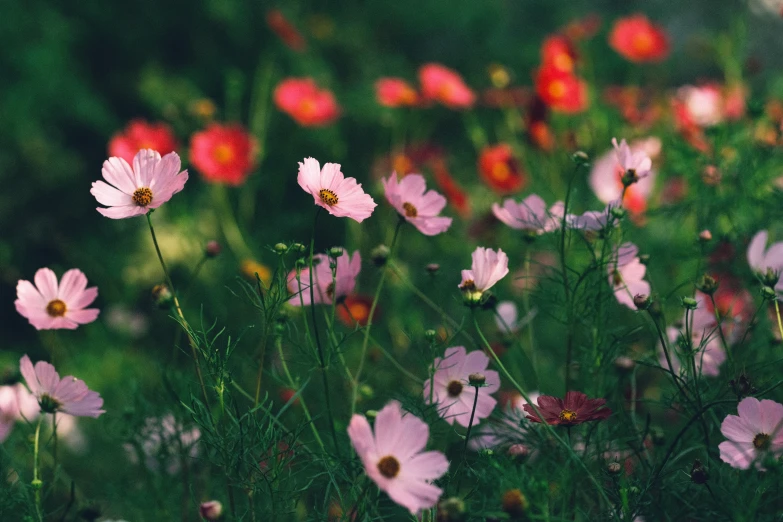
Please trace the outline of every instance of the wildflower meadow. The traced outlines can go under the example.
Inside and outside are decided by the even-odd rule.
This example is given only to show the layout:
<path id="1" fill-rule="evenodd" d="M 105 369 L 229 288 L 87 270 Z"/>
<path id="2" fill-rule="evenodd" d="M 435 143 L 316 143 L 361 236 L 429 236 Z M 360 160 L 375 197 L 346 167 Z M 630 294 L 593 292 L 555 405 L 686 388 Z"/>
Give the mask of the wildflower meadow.
<path id="1" fill-rule="evenodd" d="M 666 2 L 466 2 L 259 2 L 200 0 L 193 2 L 73 3 L 40 0 L 3 7 L 0 98 L 0 327 L 0 520 L 4 522 L 288 521 L 783 521 L 783 88 L 783 4 L 778 0 Z"/>

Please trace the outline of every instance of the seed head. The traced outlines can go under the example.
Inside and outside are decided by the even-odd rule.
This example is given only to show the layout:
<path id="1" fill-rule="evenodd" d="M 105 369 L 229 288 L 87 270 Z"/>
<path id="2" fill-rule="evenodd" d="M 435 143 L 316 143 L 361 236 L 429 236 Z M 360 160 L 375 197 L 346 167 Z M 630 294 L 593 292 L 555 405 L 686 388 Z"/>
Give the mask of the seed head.
<path id="1" fill-rule="evenodd" d="M 690 310 L 694 310 L 698 307 L 698 302 L 693 298 L 689 297 L 686 297 L 682 298 L 682 306 L 687 309 Z"/>
<path id="2" fill-rule="evenodd" d="M 716 279 L 709 275 L 705 274 L 698 280 L 696 284 L 696 288 L 702 292 L 708 295 L 713 295 L 717 290 L 719 286 L 719 283 Z"/>
<path id="3" fill-rule="evenodd" d="M 469 385 L 473 387 L 480 387 L 484 385 L 486 381 L 485 375 L 480 373 L 473 373 L 468 376 Z"/>
<path id="4" fill-rule="evenodd" d="M 649 295 L 643 294 L 638 294 L 633 297 L 633 302 L 637 309 L 642 311 L 647 310 L 650 306 L 652 301 Z"/>
<path id="5" fill-rule="evenodd" d="M 371 258 L 373 262 L 377 267 L 381 267 L 385 265 L 387 261 L 390 254 L 390 250 L 387 246 L 383 245 L 377 245 L 371 252 Z"/>
<path id="6" fill-rule="evenodd" d="M 692 468 L 690 476 L 692 482 L 699 485 L 704 484 L 709 480 L 709 476 L 707 471 L 699 459 L 695 459 Z"/>
<path id="7" fill-rule="evenodd" d="M 288 250 L 288 246 L 286 244 L 282 243 L 277 243 L 274 245 L 274 249 L 277 254 L 281 255 L 285 254 Z"/>

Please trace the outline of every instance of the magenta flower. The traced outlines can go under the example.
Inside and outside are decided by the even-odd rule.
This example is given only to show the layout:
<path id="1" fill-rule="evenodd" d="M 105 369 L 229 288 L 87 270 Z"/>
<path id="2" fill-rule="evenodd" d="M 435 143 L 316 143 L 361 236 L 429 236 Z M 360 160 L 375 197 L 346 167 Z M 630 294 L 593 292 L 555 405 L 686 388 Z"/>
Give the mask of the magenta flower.
<path id="1" fill-rule="evenodd" d="M 426 183 L 423 176 L 419 174 L 409 174 L 398 180 L 396 171 L 387 179 L 382 179 L 386 199 L 406 220 L 412 224 L 422 233 L 429 236 L 436 235 L 446 231 L 452 223 L 452 218 L 438 216 L 447 203 L 446 197 L 433 190 L 426 191 Z"/>
<path id="2" fill-rule="evenodd" d="M 751 397 L 747 397 L 738 404 L 738 416 L 728 414 L 721 425 L 721 433 L 729 440 L 722 442 L 719 446 L 721 460 L 738 469 L 748 469 L 754 461 L 761 460 L 766 454 L 778 459 L 783 453 L 783 405 L 771 400 L 761 400 Z M 756 462 L 757 467 L 761 467 L 760 462 Z"/>
<path id="3" fill-rule="evenodd" d="M 314 304 L 329 304 L 340 301 L 355 290 L 356 280 L 361 269 L 361 257 L 359 251 L 355 251 L 351 256 L 345 250 L 336 260 L 336 269 L 334 277 L 329 263 L 334 259 L 324 254 L 316 254 L 313 258 L 314 269 L 313 276 L 313 290 Z M 290 272 L 288 278 L 288 288 L 293 295 L 288 303 L 294 306 L 310 306 L 310 275 L 309 266 L 300 270 L 299 282 L 296 277 L 296 269 Z"/>
<path id="4" fill-rule="evenodd" d="M 29 421 L 38 416 L 40 409 L 37 399 L 20 383 L 13 385 L 0 386 L 0 444 L 8 437 L 15 422 L 25 419 Z"/>
<path id="5" fill-rule="evenodd" d="M 450 424 L 456 422 L 464 427 L 468 426 L 477 389 L 469 384 L 469 375 L 474 374 L 484 375 L 486 380 L 484 386 L 478 388 L 478 397 L 472 426 L 491 414 L 498 401 L 490 395 L 499 389 L 500 381 L 498 373 L 492 370 L 487 370 L 489 359 L 482 351 L 478 350 L 467 353 L 463 346 L 447 348 L 443 358 L 435 358 L 433 365 L 435 372 L 432 378 L 424 382 L 424 395 L 426 404 L 436 404 L 440 416 Z M 434 389 L 431 388 L 434 381 Z"/>
<path id="6" fill-rule="evenodd" d="M 84 381 L 71 376 L 60 379 L 59 375 L 55 370 L 53 365 L 43 361 L 37 362 L 34 368 L 29 356 L 25 355 L 20 359 L 20 371 L 25 380 L 30 391 L 37 399 L 42 412 L 49 413 L 60 412 L 76 416 L 88 416 L 96 418 L 106 411 L 101 409 L 104 401 L 97 392 L 90 391 Z"/>
<path id="7" fill-rule="evenodd" d="M 633 297 L 640 294 L 649 295 L 651 290 L 650 284 L 643 280 L 646 272 L 646 266 L 642 264 L 638 256 L 638 247 L 629 242 L 623 244 L 616 250 L 612 260 L 608 265 L 609 281 L 618 302 L 634 310 L 638 309 L 633 302 Z"/>
<path id="8" fill-rule="evenodd" d="M 29 321 L 37 330 L 50 329 L 75 329 L 81 324 L 85 324 L 95 321 L 99 313 L 98 309 L 85 307 L 89 305 L 96 299 L 98 292 L 97 287 L 87 288 L 87 279 L 83 272 L 77 269 L 68 270 L 63 276 L 59 284 L 53 271 L 48 268 L 42 268 L 37 271 L 34 278 L 35 285 L 25 280 L 19 280 L 17 286 L 17 299 L 15 303 L 17 311 Z"/>
<path id="9" fill-rule="evenodd" d="M 360 223 L 370 216 L 377 205 L 369 195 L 365 193 L 355 179 L 350 177 L 346 178 L 341 171 L 339 164 L 326 163 L 322 170 L 319 162 L 312 158 L 305 158 L 303 163 L 299 163 L 298 184 L 307 192 L 313 196 L 315 204 L 325 209 L 331 214 L 337 217 L 348 217 Z"/>
<path id="10" fill-rule="evenodd" d="M 535 194 L 532 194 L 519 203 L 510 198 L 504 201 L 502 207 L 495 202 L 492 206 L 492 211 L 496 218 L 510 227 L 532 235 L 539 235 L 545 232 L 551 216 L 547 209 L 546 204 L 542 198 Z"/>
<path id="11" fill-rule="evenodd" d="M 783 269 L 783 242 L 775 243 L 767 249 L 768 234 L 766 230 L 762 230 L 757 233 L 750 242 L 747 252 L 747 258 L 749 266 L 763 278 L 769 280 L 769 282 L 776 281 L 774 285 L 775 290 L 779 292 L 783 292 L 783 284 L 780 280 L 781 269 Z"/>
<path id="12" fill-rule="evenodd" d="M 590 399 L 583 393 L 576 391 L 569 391 L 564 399 L 543 395 L 538 397 L 537 402 L 538 409 L 547 424 L 554 425 L 573 426 L 589 421 L 606 419 L 612 414 L 611 410 L 604 407 L 606 399 Z M 524 409 L 527 414 L 527 418 L 534 422 L 541 423 L 541 419 L 530 404 L 524 404 Z"/>
<path id="13" fill-rule="evenodd" d="M 397 503 L 406 508 L 415 516 L 420 510 L 434 507 L 442 493 L 441 489 L 430 483 L 441 476 L 448 470 L 449 463 L 443 453 L 436 451 L 424 452 L 429 436 L 429 428 L 425 422 L 410 414 L 404 415 L 399 402 L 391 401 L 376 416 L 374 433 L 365 417 L 361 415 L 353 415 L 347 431 L 356 452 L 361 459 L 368 476 Z"/>
<path id="14" fill-rule="evenodd" d="M 628 174 L 638 181 L 650 175 L 652 167 L 652 161 L 646 152 L 642 147 L 638 147 L 632 150 L 624 139 L 618 144 L 616 138 L 612 138 L 612 143 L 615 150 L 616 158 L 618 164 L 623 174 Z"/>
<path id="15" fill-rule="evenodd" d="M 110 208 L 97 208 L 98 212 L 109 218 L 120 219 L 146 214 L 149 210 L 158 208 L 183 189 L 188 177 L 187 171 L 180 172 L 181 163 L 178 155 L 173 151 L 162 158 L 158 152 L 150 149 L 142 149 L 134 156 L 133 169 L 123 158 L 111 157 L 103 163 L 102 176 L 108 183 L 97 181 L 92 184 L 91 193 L 99 203 Z"/>
<path id="16" fill-rule="evenodd" d="M 508 274 L 508 256 L 499 248 L 497 252 L 483 247 L 478 247 L 472 254 L 472 268 L 469 270 L 462 270 L 462 278 L 461 282 L 458 286 L 463 292 L 467 300 L 473 302 L 478 302 L 485 291 L 494 286 L 497 282 Z"/>

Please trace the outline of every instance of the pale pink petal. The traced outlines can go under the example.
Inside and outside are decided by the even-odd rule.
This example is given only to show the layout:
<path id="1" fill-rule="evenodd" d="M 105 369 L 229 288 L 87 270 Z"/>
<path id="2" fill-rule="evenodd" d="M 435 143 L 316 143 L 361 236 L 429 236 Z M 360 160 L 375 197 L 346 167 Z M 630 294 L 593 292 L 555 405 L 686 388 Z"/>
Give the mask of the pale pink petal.
<path id="1" fill-rule="evenodd" d="M 168 183 L 160 187 L 157 192 L 154 193 L 152 202 L 148 206 L 148 208 L 157 208 L 166 202 L 170 200 L 173 195 L 183 190 L 185 184 L 189 178 L 187 171 L 184 171 L 176 176 Z"/>
<path id="2" fill-rule="evenodd" d="M 116 219 L 120 219 L 132 217 L 145 214 L 149 211 L 147 208 L 135 205 L 131 205 L 129 206 L 123 206 L 104 208 L 96 208 L 97 211 L 107 218 Z"/>
<path id="3" fill-rule="evenodd" d="M 413 515 L 417 515 L 420 510 L 432 507 L 436 504 L 442 493 L 441 489 L 433 485 L 422 482 L 409 482 L 400 480 L 396 480 L 391 482 L 386 490 L 390 498 L 400 505 L 408 509 Z"/>
<path id="4" fill-rule="evenodd" d="M 41 390 L 34 368 L 29 356 L 25 355 L 20 360 L 20 372 L 25 380 L 32 394 L 38 394 Z"/>
<path id="5" fill-rule="evenodd" d="M 162 192 L 162 188 L 173 180 L 179 174 L 181 166 L 181 162 L 178 154 L 174 152 L 170 152 L 154 165 L 152 176 L 150 179 L 148 187 L 152 190 L 154 195 Z"/>
<path id="6" fill-rule="evenodd" d="M 725 441 L 719 444 L 720 456 L 721 460 L 738 469 L 748 469 L 755 457 L 755 449 L 752 443 L 741 443 Z"/>
<path id="7" fill-rule="evenodd" d="M 133 169 L 135 176 L 135 180 L 137 187 L 150 187 L 157 164 L 161 161 L 161 157 L 158 152 L 150 149 L 143 149 L 138 151 L 133 160 Z"/>
<path id="8" fill-rule="evenodd" d="M 379 457 L 396 454 L 396 449 L 399 442 L 406 436 L 405 432 L 401 429 L 402 425 L 401 421 L 402 417 L 401 405 L 396 401 L 390 401 L 385 407 L 378 412 L 375 421 L 375 435 L 376 447 Z"/>
<path id="9" fill-rule="evenodd" d="M 721 433 L 729 440 L 737 442 L 752 442 L 757 433 L 754 429 L 750 427 L 744 422 L 742 418 L 734 415 L 727 415 L 721 425 Z"/>
<path id="10" fill-rule="evenodd" d="M 77 269 L 71 269 L 66 271 L 61 280 L 58 291 L 58 298 L 65 302 L 69 306 L 73 306 L 72 303 L 81 296 L 81 295 L 85 290 L 88 282 L 84 273 Z"/>
<path id="11" fill-rule="evenodd" d="M 132 196 L 121 191 L 111 186 L 104 182 L 99 180 L 92 183 L 91 193 L 100 204 L 108 206 L 119 206 L 132 205 L 133 203 Z"/>
<path id="12" fill-rule="evenodd" d="M 129 164 L 124 159 L 116 157 L 111 157 L 103 163 L 102 174 L 105 180 L 112 185 L 116 187 L 121 191 L 127 194 L 132 195 L 139 186 L 136 182 L 134 174 Z"/>
<path id="13" fill-rule="evenodd" d="M 475 350 L 466 354 L 461 371 L 466 377 L 472 373 L 483 373 L 486 369 L 489 363 L 489 358 L 483 351 Z"/>
<path id="14" fill-rule="evenodd" d="M 346 181 L 353 180 L 354 185 L 356 182 L 354 178 L 345 178 L 344 174 L 341 171 L 341 164 L 326 163 L 321 170 L 319 183 L 321 188 L 329 189 L 340 195 L 341 193 L 341 188 Z"/>
<path id="15" fill-rule="evenodd" d="M 98 288 L 96 287 L 86 288 L 74 301 L 68 303 L 68 310 L 78 310 L 82 309 L 90 304 L 97 298 L 98 292 Z"/>
<path id="16" fill-rule="evenodd" d="M 404 462 L 401 468 L 401 479 L 419 480 L 433 480 L 438 478 L 444 474 L 449 468 L 449 463 L 444 454 L 437 451 L 430 451 L 417 454 Z"/>
<path id="17" fill-rule="evenodd" d="M 58 298 L 58 284 L 57 277 L 51 269 L 47 268 L 41 268 L 36 273 L 34 279 L 36 286 L 47 303 Z"/>
<path id="18" fill-rule="evenodd" d="M 78 416 L 87 416 L 96 418 L 106 411 L 100 408 L 103 406 L 103 400 L 97 392 L 92 391 L 88 391 L 86 395 L 79 401 L 67 403 L 62 406 L 62 411 L 71 415 Z"/>
<path id="19" fill-rule="evenodd" d="M 65 318 L 78 324 L 87 324 L 92 322 L 96 320 L 101 310 L 92 308 L 93 309 L 68 310 L 65 315 Z"/>
<path id="20" fill-rule="evenodd" d="M 318 191 L 323 188 L 320 184 L 321 169 L 318 161 L 313 158 L 305 158 L 303 161 L 299 163 L 299 171 L 297 179 L 299 185 L 307 192 L 311 193 L 318 202 Z"/>
<path id="21" fill-rule="evenodd" d="M 449 229 L 452 223 L 452 218 L 444 217 L 426 217 L 424 218 L 413 218 L 408 220 L 423 234 L 429 236 L 437 235 L 446 231 Z"/>
<path id="22" fill-rule="evenodd" d="M 35 365 L 35 373 L 39 386 L 40 393 L 45 393 L 50 394 L 55 390 L 60 381 L 60 378 L 53 365 L 44 361 L 38 361 Z"/>
<path id="23" fill-rule="evenodd" d="M 445 197 L 436 191 L 430 190 L 419 199 L 416 205 L 415 205 L 420 216 L 427 216 L 432 217 L 436 216 L 445 208 L 447 201 Z"/>
<path id="24" fill-rule="evenodd" d="M 747 397 L 738 404 L 738 414 L 750 429 L 757 433 L 763 432 L 763 417 L 760 400 L 752 397 Z"/>
<path id="25" fill-rule="evenodd" d="M 775 436 L 783 430 L 783 404 L 771 400 L 765 399 L 760 401 L 760 409 L 762 417 L 761 432 L 773 436 Z"/>
<path id="26" fill-rule="evenodd" d="M 764 265 L 765 250 L 768 236 L 766 230 L 762 230 L 755 235 L 748 246 L 747 255 L 748 264 L 752 268 L 760 272 L 765 272 L 767 267 L 761 265 Z"/>
<path id="27" fill-rule="evenodd" d="M 15 301 L 25 307 L 34 308 L 44 310 L 48 302 L 41 294 L 31 282 L 24 280 L 19 280 L 17 284 L 17 296 L 19 300 Z"/>

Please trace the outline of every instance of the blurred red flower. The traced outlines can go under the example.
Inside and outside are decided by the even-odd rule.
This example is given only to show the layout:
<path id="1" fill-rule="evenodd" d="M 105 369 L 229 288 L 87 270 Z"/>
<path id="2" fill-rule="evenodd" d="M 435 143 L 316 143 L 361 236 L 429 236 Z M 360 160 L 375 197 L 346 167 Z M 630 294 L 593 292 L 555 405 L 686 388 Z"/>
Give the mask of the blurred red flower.
<path id="1" fill-rule="evenodd" d="M 541 63 L 544 68 L 550 67 L 558 71 L 565 73 L 570 73 L 574 71 L 574 66 L 577 59 L 577 55 L 576 50 L 571 40 L 561 35 L 552 35 L 547 38 L 542 45 L 541 52 Z"/>
<path id="2" fill-rule="evenodd" d="M 664 60 L 669 52 L 668 36 L 661 27 L 650 22 L 647 17 L 641 14 L 622 18 L 616 21 L 609 36 L 609 44 L 617 52 L 629 61 L 638 63 L 649 62 L 658 62 Z"/>
<path id="3" fill-rule="evenodd" d="M 196 133 L 191 137 L 190 158 L 194 166 L 203 176 L 208 181 L 214 183 L 222 183 L 235 186 L 242 184 L 255 166 L 255 157 L 258 147 L 256 141 L 241 125 L 236 123 L 224 125 L 213 122 L 204 130 Z"/>
<path id="4" fill-rule="evenodd" d="M 112 137 L 108 146 L 109 157 L 120 157 L 132 165 L 134 156 L 142 149 L 151 149 L 156 151 L 162 156 L 174 151 L 177 147 L 177 142 L 171 127 L 165 123 L 149 123 L 144 120 L 138 119 L 130 121 L 126 128 Z"/>
<path id="5" fill-rule="evenodd" d="M 550 66 L 540 68 L 537 72 L 535 79 L 536 94 L 553 110 L 566 113 L 577 113 L 586 109 L 588 104 L 586 83 L 574 74 L 560 71 Z"/>
<path id="6" fill-rule="evenodd" d="M 274 101 L 278 108 L 287 114 L 302 126 L 323 126 L 333 123 L 340 115 L 340 109 L 331 91 L 327 89 L 320 89 L 312 78 L 287 78 L 278 84 L 274 92 Z"/>
<path id="7" fill-rule="evenodd" d="M 464 82 L 461 76 L 456 72 L 440 64 L 430 63 L 422 66 L 419 70 L 419 80 L 421 84 L 422 96 L 425 100 L 433 100 L 453 109 L 470 108 L 474 103 L 476 97 L 474 93 Z"/>
<path id="8" fill-rule="evenodd" d="M 444 158 L 440 157 L 435 157 L 430 160 L 430 165 L 433 171 L 435 181 L 443 192 L 449 202 L 457 211 L 461 217 L 466 218 L 470 216 L 471 210 L 467 194 L 456 182 L 449 172 Z"/>
<path id="9" fill-rule="evenodd" d="M 276 9 L 272 9 L 266 13 L 266 22 L 270 29 L 290 48 L 295 51 L 301 52 L 307 49 L 307 44 L 304 38 L 298 30 L 288 21 L 280 10 Z"/>
<path id="10" fill-rule="evenodd" d="M 481 153 L 478 166 L 482 178 L 486 184 L 500 195 L 507 195 L 521 190 L 526 185 L 526 178 L 513 154 L 512 148 L 506 142 L 493 146 L 485 147 Z"/>
<path id="11" fill-rule="evenodd" d="M 367 325 L 372 304 L 372 297 L 363 295 L 353 294 L 347 296 L 336 308 L 337 317 L 345 326 L 354 327 L 357 323 L 362 327 Z M 373 322 L 377 319 L 379 312 L 377 305 L 373 315 Z"/>
<path id="12" fill-rule="evenodd" d="M 392 77 L 380 78 L 375 84 L 376 96 L 378 101 L 381 105 L 394 108 L 398 107 L 415 105 L 419 99 L 418 93 L 409 83 L 402 79 Z"/>

